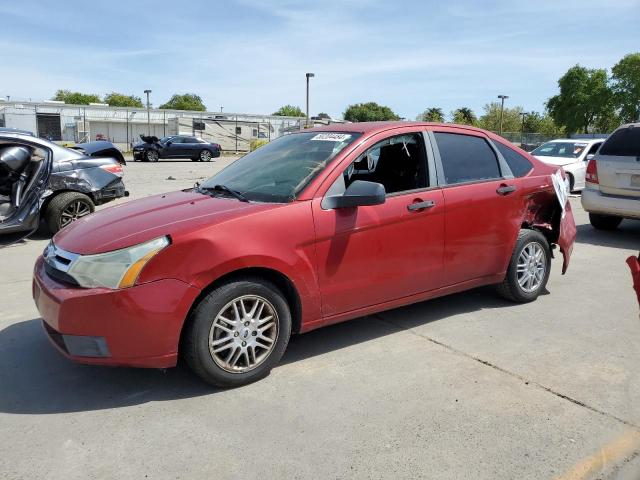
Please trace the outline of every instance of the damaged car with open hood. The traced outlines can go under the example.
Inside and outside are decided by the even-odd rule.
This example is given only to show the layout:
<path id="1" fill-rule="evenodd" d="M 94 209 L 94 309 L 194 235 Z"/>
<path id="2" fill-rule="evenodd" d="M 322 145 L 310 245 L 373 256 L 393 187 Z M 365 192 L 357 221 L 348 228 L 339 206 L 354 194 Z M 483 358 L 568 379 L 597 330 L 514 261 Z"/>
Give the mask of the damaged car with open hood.
<path id="1" fill-rule="evenodd" d="M 38 138 L 27 132 L 0 128 L 0 245 L 11 243 L 36 230 L 42 219 L 50 231 L 54 233 L 76 220 L 92 213 L 96 206 L 127 195 L 123 181 L 122 155 L 118 156 L 112 151 L 116 148 L 109 142 L 93 142 L 77 145 L 75 149 L 66 148 L 50 141 Z"/>
<path id="2" fill-rule="evenodd" d="M 238 386 L 264 377 L 280 360 L 292 334 L 485 285 L 494 285 L 499 294 L 513 302 L 532 302 L 545 291 L 554 253 L 559 251 L 563 274 L 568 267 L 576 234 L 564 171 L 543 163 L 493 133 L 471 127 L 417 122 L 376 122 L 326 126 L 285 135 L 244 156 L 195 187 L 129 202 L 103 210 L 57 233 L 35 264 L 32 295 L 43 319 L 44 330 L 54 346 L 69 359 L 86 364 L 165 368 L 177 365 L 179 356 L 208 383 L 224 386 Z"/>

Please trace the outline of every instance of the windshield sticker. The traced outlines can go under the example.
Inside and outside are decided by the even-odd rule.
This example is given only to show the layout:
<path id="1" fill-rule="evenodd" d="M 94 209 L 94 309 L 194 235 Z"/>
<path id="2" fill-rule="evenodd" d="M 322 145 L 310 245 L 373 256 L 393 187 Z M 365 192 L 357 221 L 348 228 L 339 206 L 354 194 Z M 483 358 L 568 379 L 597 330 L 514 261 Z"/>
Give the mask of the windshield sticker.
<path id="1" fill-rule="evenodd" d="M 316 141 L 321 141 L 342 142 L 346 141 L 351 138 L 351 134 L 331 133 L 319 133 L 309 140 Z"/>

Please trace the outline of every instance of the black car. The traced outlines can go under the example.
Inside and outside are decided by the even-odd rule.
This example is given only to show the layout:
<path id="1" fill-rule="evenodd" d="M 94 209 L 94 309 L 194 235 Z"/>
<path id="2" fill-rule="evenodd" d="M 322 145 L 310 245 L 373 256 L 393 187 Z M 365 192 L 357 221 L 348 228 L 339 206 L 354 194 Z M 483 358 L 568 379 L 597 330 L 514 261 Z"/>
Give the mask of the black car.
<path id="1" fill-rule="evenodd" d="M 10 242 L 7 238 L 20 238 L 37 229 L 41 218 L 53 234 L 75 220 L 93 212 L 96 206 L 127 195 L 123 181 L 123 169 L 121 163 L 108 154 L 115 148 L 110 142 L 94 142 L 78 145 L 79 150 L 73 150 L 33 136 L 27 133 L 3 130 L 0 134 L 0 244 Z"/>
<path id="2" fill-rule="evenodd" d="M 148 136 L 140 135 L 142 142 L 135 145 L 133 149 L 133 156 L 135 161 L 141 160 L 144 161 L 156 162 L 161 158 L 189 158 L 193 161 L 211 161 L 211 159 L 219 157 L 221 153 L 221 148 L 219 144 L 207 142 L 197 137 L 192 136 L 176 135 L 164 137 L 161 140 L 154 136 Z"/>

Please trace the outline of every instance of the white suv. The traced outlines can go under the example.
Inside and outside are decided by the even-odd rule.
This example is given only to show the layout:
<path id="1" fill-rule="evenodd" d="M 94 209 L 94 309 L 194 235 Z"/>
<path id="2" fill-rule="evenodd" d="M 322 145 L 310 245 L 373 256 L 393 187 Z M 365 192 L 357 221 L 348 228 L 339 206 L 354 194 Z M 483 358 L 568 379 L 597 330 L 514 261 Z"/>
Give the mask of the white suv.
<path id="1" fill-rule="evenodd" d="M 640 219 L 640 122 L 621 126 L 607 139 L 596 154 L 594 158 L 589 161 L 586 171 L 586 186 L 582 194 L 582 206 L 589 214 L 590 222 L 594 228 L 604 230 L 613 230 L 617 228 L 623 218 Z"/>

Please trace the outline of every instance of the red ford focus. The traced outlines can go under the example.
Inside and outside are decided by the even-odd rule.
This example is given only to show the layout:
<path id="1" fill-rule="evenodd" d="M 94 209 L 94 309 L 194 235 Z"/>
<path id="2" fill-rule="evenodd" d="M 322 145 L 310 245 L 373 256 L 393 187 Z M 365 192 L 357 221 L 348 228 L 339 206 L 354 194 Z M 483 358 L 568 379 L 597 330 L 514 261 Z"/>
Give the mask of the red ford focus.
<path id="1" fill-rule="evenodd" d="M 128 202 L 86 217 L 56 235 L 34 267 L 33 295 L 49 338 L 64 355 L 81 363 L 163 368 L 174 366 L 181 354 L 194 371 L 211 384 L 226 386 L 240 385 L 264 377 L 283 355 L 291 335 L 375 312 L 493 283 L 501 294 L 513 302 L 533 302 L 546 287 L 554 244 L 560 247 L 567 268 L 577 230 L 556 171 L 493 134 L 472 127 L 404 122 L 333 125 L 284 136 L 240 159 L 195 188 Z"/>

